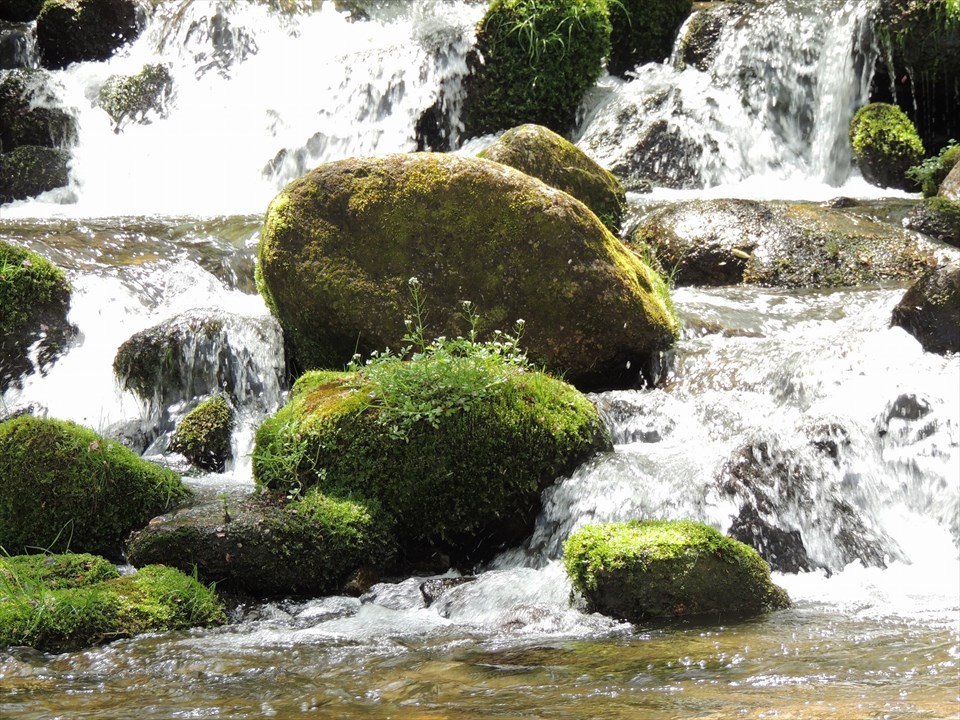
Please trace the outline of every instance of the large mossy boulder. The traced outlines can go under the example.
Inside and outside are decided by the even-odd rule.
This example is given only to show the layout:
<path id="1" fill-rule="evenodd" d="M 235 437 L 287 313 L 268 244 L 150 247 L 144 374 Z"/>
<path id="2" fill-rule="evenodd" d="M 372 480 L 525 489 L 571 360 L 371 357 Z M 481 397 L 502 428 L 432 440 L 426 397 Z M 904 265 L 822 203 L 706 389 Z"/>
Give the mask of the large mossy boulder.
<path id="1" fill-rule="evenodd" d="M 7 71 L 0 71 L 0 153 L 8 153 L 21 146 L 34 146 L 64 148 L 75 143 L 77 136 L 76 121 L 73 116 L 61 107 L 54 88 L 54 82 L 50 74 L 43 70 L 27 69 L 16 69 Z"/>
<path id="2" fill-rule="evenodd" d="M 861 108 L 854 114 L 849 127 L 849 135 L 855 160 L 865 180 L 870 183 L 882 187 L 898 188 L 910 191 L 917 189 L 915 181 L 907 176 L 907 171 L 921 162 L 925 154 L 923 145 L 911 120 L 899 107 L 885 103 L 872 103 Z"/>
<path id="3" fill-rule="evenodd" d="M 591 610 L 632 622 L 661 618 L 730 614 L 747 615 L 787 607 L 791 603 L 785 591 L 772 583 L 769 567 L 753 549 L 720 533 L 712 527 L 692 521 L 635 521 L 588 526 L 572 534 L 564 546 L 564 564 L 574 589 L 582 594 Z"/>
<path id="4" fill-rule="evenodd" d="M 70 298 L 70 287 L 62 271 L 36 252 L 0 241 L 0 391 L 6 390 L 11 384 L 16 384 L 22 375 L 37 370 L 43 371 L 58 355 L 76 330 L 67 321 Z M 29 349 L 39 342 L 38 351 L 33 357 Z"/>
<path id="5" fill-rule="evenodd" d="M 122 544 L 130 531 L 143 526 L 153 517 L 171 508 L 188 493 L 177 474 L 144 460 L 122 445 L 103 438 L 93 431 L 68 421 L 21 416 L 0 424 L 0 544 L 8 553 L 17 554 L 34 550 L 89 552 L 115 558 L 120 557 Z"/>
<path id="6" fill-rule="evenodd" d="M 113 120 L 115 131 L 120 132 L 128 123 L 148 124 L 151 115 L 164 118 L 173 90 L 173 79 L 167 66 L 162 64 L 149 64 L 144 66 L 141 72 L 131 76 L 117 75 L 110 76 L 101 87 L 98 97 L 100 106 Z"/>
<path id="7" fill-rule="evenodd" d="M 670 56 L 678 31 L 690 12 L 693 4 L 691 0 L 620 0 L 609 3 L 610 22 L 612 27 L 611 40 L 611 52 L 606 66 L 611 74 L 622 76 L 642 63 L 661 62 Z"/>
<path id="8" fill-rule="evenodd" d="M 476 50 L 479 56 L 474 60 L 463 114 L 467 136 L 481 135 L 527 123 L 541 124 L 561 134 L 573 129 L 577 111 L 584 94 L 603 73 L 605 58 L 609 55 L 611 30 L 607 3 L 602 0 L 494 0 L 478 25 Z"/>
<path id="9" fill-rule="evenodd" d="M 44 67 L 51 69 L 61 69 L 72 63 L 82 61 L 101 61 L 110 58 L 116 50 L 137 37 L 141 32 L 145 19 L 144 12 L 135 0 L 46 0 L 37 18 L 37 44 Z"/>
<path id="10" fill-rule="evenodd" d="M 627 206 L 625 191 L 619 180 L 569 141 L 543 126 L 527 124 L 509 130 L 490 146 L 480 153 L 479 157 L 507 165 L 568 193 L 589 207 L 613 233 L 617 232 Z"/>
<path id="11" fill-rule="evenodd" d="M 305 375 L 296 382 L 287 405 L 260 426 L 252 459 L 256 483 L 282 491 L 313 486 L 332 497 L 363 497 L 375 499 L 396 518 L 400 548 L 406 560 L 417 560 L 436 552 L 446 553 L 454 563 L 472 563 L 489 557 L 493 552 L 521 541 L 532 529 L 544 488 L 597 452 L 611 447 L 607 431 L 593 405 L 573 387 L 540 372 L 474 357 L 456 357 L 443 354 L 390 363 L 371 376 L 367 369 L 356 373 L 313 372 Z"/>
<path id="12" fill-rule="evenodd" d="M 194 578 L 172 568 L 160 566 L 145 567 L 135 574 L 119 576 L 115 567 L 94 556 L 66 554 L 0 557 L 0 646 L 26 645 L 45 652 L 60 652 L 76 650 L 144 632 L 160 632 L 221 625 L 227 621 L 223 608 L 212 589 L 201 584 Z"/>
<path id="13" fill-rule="evenodd" d="M 928 271 L 910 287 L 893 311 L 892 324 L 903 328 L 918 340 L 925 351 L 943 354 L 949 352 L 955 353 L 960 352 L 960 263 L 952 262 Z"/>
<path id="14" fill-rule="evenodd" d="M 925 198 L 914 208 L 905 220 L 905 226 L 960 248 L 960 203 L 938 196 Z"/>
<path id="15" fill-rule="evenodd" d="M 654 257 L 675 285 L 718 286 L 745 283 L 773 287 L 802 288 L 851 287 L 885 281 L 914 280 L 952 251 L 939 243 L 920 237 L 900 225 L 897 208 L 886 209 L 882 204 L 856 204 L 845 207 L 796 202 L 737 200 L 698 200 L 670 204 L 649 213 L 633 233 L 634 247 Z"/>
<path id="16" fill-rule="evenodd" d="M 170 450 L 182 454 L 195 466 L 213 472 L 223 472 L 227 461 L 231 455 L 231 439 L 234 426 L 234 412 L 226 397 L 220 394 L 202 402 L 187 414 L 177 426 L 170 444 Z"/>
<path id="17" fill-rule="evenodd" d="M 258 286 L 283 328 L 293 364 L 302 368 L 343 368 L 353 356 L 401 346 L 408 306 L 408 278 L 419 277 L 428 307 L 427 333 L 452 337 L 466 333 L 461 304 L 469 299 L 483 316 L 477 330 L 483 338 L 525 319 L 524 346 L 531 359 L 580 387 L 632 386 L 660 351 L 673 344 L 678 327 L 664 281 L 606 229 L 582 203 L 514 169 L 481 159 L 431 153 L 421 153 L 339 161 L 323 165 L 286 187 L 270 204 L 259 243 Z"/>
<path id="18" fill-rule="evenodd" d="M 376 574 L 391 566 L 395 558 L 396 542 L 392 518 L 375 502 L 332 498 L 311 489 L 288 500 L 281 494 L 257 495 L 235 500 L 224 497 L 220 501 L 183 509 L 154 519 L 148 526 L 132 535 L 127 546 L 127 556 L 134 566 L 157 563 L 176 567 L 188 573 L 195 567 L 199 577 L 224 589 L 259 597 L 330 594 L 344 591 L 344 586 L 359 573 Z"/>

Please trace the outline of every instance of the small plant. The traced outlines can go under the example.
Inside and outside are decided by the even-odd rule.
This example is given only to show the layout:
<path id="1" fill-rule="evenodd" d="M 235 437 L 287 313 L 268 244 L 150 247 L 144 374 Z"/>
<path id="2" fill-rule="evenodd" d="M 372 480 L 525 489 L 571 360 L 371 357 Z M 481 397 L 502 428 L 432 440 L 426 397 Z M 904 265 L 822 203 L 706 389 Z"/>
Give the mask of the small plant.
<path id="1" fill-rule="evenodd" d="M 955 165 L 960 159 L 960 147 L 955 140 L 950 140 L 948 144 L 936 155 L 926 159 L 917 165 L 911 167 L 905 172 L 906 176 L 917 183 L 925 197 L 932 197 L 938 194 L 940 185 Z"/>

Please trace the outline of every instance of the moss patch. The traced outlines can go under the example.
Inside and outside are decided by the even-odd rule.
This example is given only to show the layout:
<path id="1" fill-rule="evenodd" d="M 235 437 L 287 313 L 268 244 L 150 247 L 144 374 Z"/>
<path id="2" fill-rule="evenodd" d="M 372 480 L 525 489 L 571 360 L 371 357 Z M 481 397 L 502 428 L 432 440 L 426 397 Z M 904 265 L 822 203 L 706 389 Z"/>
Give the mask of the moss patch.
<path id="1" fill-rule="evenodd" d="M 100 107 L 111 117 L 118 132 L 129 122 L 145 124 L 151 113 L 161 117 L 165 115 L 167 104 L 171 96 L 173 87 L 173 79 L 167 66 L 160 64 L 147 64 L 140 73 L 130 76 L 115 75 L 108 78 L 99 92 Z"/>
<path id="2" fill-rule="evenodd" d="M 115 565 L 103 558 L 95 555 L 66 553 L 58 555 L 39 554 L 33 555 L 0 556 L 0 594 L 8 594 L 18 588 L 24 589 L 29 585 L 41 585 L 48 590 L 57 590 L 87 586 L 118 577 L 119 573 Z"/>
<path id="3" fill-rule="evenodd" d="M 200 468 L 214 472 L 222 472 L 231 452 L 231 438 L 234 425 L 234 413 L 224 395 L 217 395 L 204 401 L 186 415 L 178 426 L 171 441 L 170 450 L 183 454 L 190 462 Z"/>
<path id="4" fill-rule="evenodd" d="M 895 105 L 883 103 L 872 103 L 859 109 L 851 119 L 849 135 L 855 158 L 865 179 L 874 185 L 912 190 L 916 189 L 915 181 L 907 177 L 907 170 L 921 162 L 925 154 L 923 145 L 913 124 L 905 113 Z"/>
<path id="5" fill-rule="evenodd" d="M 752 548 L 725 536 L 707 525 L 690 521 L 632 521 L 588 526 L 573 534 L 564 544 L 564 564 L 575 590 L 583 594 L 592 609 L 629 621 L 723 613 L 753 613 L 785 607 L 790 603 L 784 591 L 771 583 L 769 567 Z"/>

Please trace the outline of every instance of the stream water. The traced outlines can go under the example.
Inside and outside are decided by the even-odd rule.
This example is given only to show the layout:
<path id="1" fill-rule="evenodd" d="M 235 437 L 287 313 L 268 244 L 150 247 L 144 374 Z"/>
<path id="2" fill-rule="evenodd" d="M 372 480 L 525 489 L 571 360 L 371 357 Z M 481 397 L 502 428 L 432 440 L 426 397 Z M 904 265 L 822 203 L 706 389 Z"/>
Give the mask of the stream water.
<path id="1" fill-rule="evenodd" d="M 23 718 L 655 718 L 957 718 L 960 708 L 960 357 L 931 355 L 888 319 L 904 288 L 891 286 L 829 292 L 686 288 L 673 291 L 685 328 L 662 389 L 595 394 L 617 445 L 550 487 L 531 537 L 428 605 L 416 578 L 378 585 L 364 596 L 302 599 L 238 607 L 226 628 L 140 636 L 79 652 L 51 656 L 22 648 L 0 651 L 0 717 Z M 457 92 L 482 5 L 463 3 L 380 4 L 366 20 L 352 20 L 331 6 L 291 17 L 252 3 L 164 2 L 140 41 L 107 63 L 82 63 L 55 74 L 63 98 L 77 113 L 81 132 L 68 189 L 0 208 L 0 239 L 37 250 L 66 270 L 74 289 L 70 317 L 79 334 L 59 361 L 2 395 L 5 410 L 26 406 L 123 436 L 139 431 L 147 455 L 170 463 L 165 430 L 189 408 L 192 397 L 171 398 L 159 409 L 118 388 L 110 367 L 119 344 L 138 331 L 195 311 L 237 318 L 222 342 L 246 369 L 232 390 L 244 409 L 227 472 L 185 478 L 200 495 L 244 494 L 252 485 L 248 457 L 256 424 L 283 402 L 282 343 L 251 281 L 262 212 L 281 185 L 315 163 L 348 155 L 413 150 L 417 118 L 442 97 L 455 126 Z M 627 82 L 604 77 L 592 94 L 578 142 L 610 164 L 628 155 L 643 127 L 610 132 L 610 119 L 674 87 L 668 118 L 679 131 L 712 138 L 690 177 L 710 188 L 655 192 L 653 202 L 678 195 L 772 195 L 813 200 L 840 194 L 877 196 L 854 173 L 838 134 L 867 89 L 870 46 L 861 29 L 867 5 L 826 1 L 813 14 L 799 2 L 781 2 L 730 31 L 714 72 L 647 65 Z M 745 621 L 728 618 L 635 627 L 586 613 L 573 600 L 559 561 L 562 540 L 585 523 L 641 517 L 694 518 L 729 529 L 744 499 L 726 490 L 731 459 L 767 454 L 790 469 L 770 490 L 780 525 L 801 537 L 811 570 L 773 575 L 795 600 L 793 608 Z M 92 99 L 107 77 L 160 61 L 170 66 L 176 89 L 166 114 L 116 132 Z M 772 21 L 795 29 L 767 63 L 745 49 L 768 30 Z M 770 71 L 764 85 L 737 85 L 736 59 Z M 825 427 L 836 448 L 831 455 L 816 450 Z M 816 108 L 798 124 L 787 121 L 800 106 Z M 757 100 L 774 86 L 780 105 Z"/>

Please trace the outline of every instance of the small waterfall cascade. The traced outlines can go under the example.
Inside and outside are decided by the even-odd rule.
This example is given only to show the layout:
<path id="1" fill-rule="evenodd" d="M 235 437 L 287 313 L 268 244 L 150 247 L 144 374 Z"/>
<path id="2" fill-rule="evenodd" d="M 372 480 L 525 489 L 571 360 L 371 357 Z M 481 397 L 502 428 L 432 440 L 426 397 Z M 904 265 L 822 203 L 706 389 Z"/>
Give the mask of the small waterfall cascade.
<path id="1" fill-rule="evenodd" d="M 664 65 L 643 65 L 626 82 L 609 78 L 596 90 L 594 103 L 586 116 L 578 143 L 614 171 L 637 180 L 646 179 L 667 187 L 687 188 L 734 185 L 751 178 L 757 187 L 774 180 L 781 192 L 783 183 L 800 182 L 840 186 L 850 177 L 852 166 L 847 135 L 849 122 L 857 107 L 866 102 L 877 51 L 869 28 L 874 6 L 850 0 L 832 0 L 814 5 L 796 0 L 776 0 L 757 4 L 725 4 L 693 13 L 679 33 L 673 57 Z"/>

